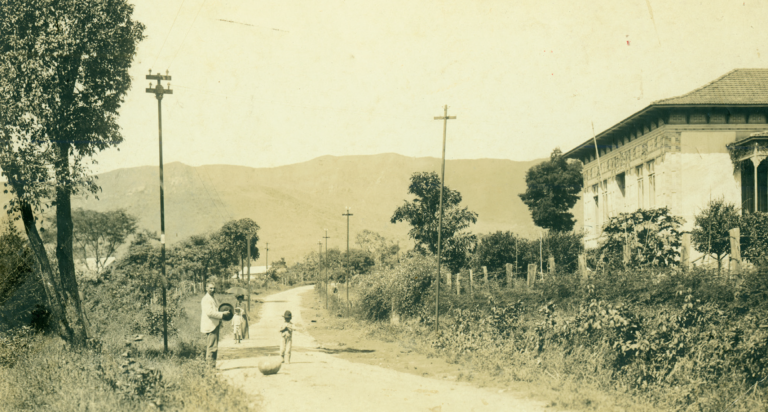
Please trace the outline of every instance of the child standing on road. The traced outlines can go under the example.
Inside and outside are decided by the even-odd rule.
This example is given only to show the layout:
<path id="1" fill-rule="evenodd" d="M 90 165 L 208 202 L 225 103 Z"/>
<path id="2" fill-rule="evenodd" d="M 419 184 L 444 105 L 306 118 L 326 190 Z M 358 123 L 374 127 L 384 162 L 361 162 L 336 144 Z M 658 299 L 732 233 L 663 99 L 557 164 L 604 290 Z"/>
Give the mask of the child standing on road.
<path id="1" fill-rule="evenodd" d="M 283 359 L 283 363 L 290 363 L 291 354 L 292 340 L 293 324 L 291 323 L 292 315 L 288 309 L 284 314 L 284 318 L 285 322 L 280 326 L 279 332 L 281 333 L 280 352 L 281 356 Z"/>
<path id="2" fill-rule="evenodd" d="M 232 320 L 233 330 L 234 334 L 234 338 L 238 344 L 243 337 L 243 309 L 239 307 L 235 309 L 235 313 Z"/>

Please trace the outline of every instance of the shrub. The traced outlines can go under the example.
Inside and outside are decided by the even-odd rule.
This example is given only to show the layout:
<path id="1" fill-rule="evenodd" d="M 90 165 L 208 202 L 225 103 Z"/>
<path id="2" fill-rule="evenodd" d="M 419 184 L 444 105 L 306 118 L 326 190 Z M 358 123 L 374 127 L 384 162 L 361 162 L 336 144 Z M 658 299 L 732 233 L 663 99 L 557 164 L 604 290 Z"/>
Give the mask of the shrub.
<path id="1" fill-rule="evenodd" d="M 739 215 L 738 210 L 734 204 L 726 202 L 722 199 L 711 200 L 705 209 L 695 216 L 695 226 L 692 232 L 692 241 L 697 251 L 713 256 L 718 261 L 718 272 L 721 268 L 722 259 L 730 252 L 729 230 L 739 226 Z"/>
<path id="2" fill-rule="evenodd" d="M 761 212 L 745 213 L 741 218 L 739 223 L 741 239 L 741 252 L 743 258 L 755 264 L 765 264 L 768 257 L 768 213 Z"/>
<path id="3" fill-rule="evenodd" d="M 396 268 L 379 271 L 368 277 L 370 283 L 365 286 L 360 298 L 359 305 L 364 317 L 374 320 L 380 320 L 386 318 L 392 310 L 399 315 L 406 317 L 421 317 L 421 307 L 428 291 L 434 280 L 436 270 L 434 257 L 417 254 L 406 257 Z"/>
<path id="4" fill-rule="evenodd" d="M 654 209 L 639 209 L 634 212 L 621 214 L 610 219 L 603 229 L 604 238 L 600 247 L 603 258 L 611 266 L 615 267 L 624 265 L 629 267 L 650 266 L 676 266 L 679 262 L 680 233 L 678 229 L 684 223 L 682 218 L 670 215 L 668 207 Z M 628 249 L 625 262 L 625 247 Z"/>

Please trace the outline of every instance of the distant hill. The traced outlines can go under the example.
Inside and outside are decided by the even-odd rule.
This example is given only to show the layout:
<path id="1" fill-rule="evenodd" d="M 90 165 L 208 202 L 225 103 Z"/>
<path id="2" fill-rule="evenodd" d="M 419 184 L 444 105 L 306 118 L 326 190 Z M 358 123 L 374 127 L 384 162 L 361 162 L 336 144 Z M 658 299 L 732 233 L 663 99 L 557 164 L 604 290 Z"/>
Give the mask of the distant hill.
<path id="1" fill-rule="evenodd" d="M 411 174 L 418 171 L 439 171 L 440 160 L 435 158 L 412 158 L 394 154 L 365 156 L 323 157 L 302 163 L 272 168 L 254 168 L 224 165 L 192 167 L 179 163 L 168 164 L 165 168 L 165 185 L 166 234 L 169 246 L 187 237 L 217 229 L 230 219 L 250 217 L 261 226 L 259 246 L 263 252 L 264 242 L 269 242 L 270 261 L 283 257 L 290 262 L 295 262 L 309 252 L 317 250 L 317 243 L 328 228 L 328 247 L 345 247 L 346 221 L 342 214 L 347 206 L 351 207 L 350 242 L 353 248 L 355 235 L 366 228 L 398 241 L 404 249 L 410 247 L 407 224 L 394 225 L 388 222 L 394 210 L 408 198 L 407 189 Z M 510 230 L 530 237 L 537 233 L 527 208 L 517 196 L 525 190 L 524 172 L 540 161 L 521 162 L 493 159 L 473 160 L 448 160 L 446 166 L 446 185 L 462 194 L 465 204 L 479 215 L 478 223 L 470 228 L 475 234 L 499 230 Z M 139 226 L 159 232 L 159 192 L 157 167 L 146 166 L 112 171 L 99 175 L 98 184 L 103 188 L 96 201 L 93 195 L 74 199 L 74 206 L 103 211 L 122 207 L 139 217 Z M 581 217 L 580 205 L 576 206 L 575 216 Z"/>

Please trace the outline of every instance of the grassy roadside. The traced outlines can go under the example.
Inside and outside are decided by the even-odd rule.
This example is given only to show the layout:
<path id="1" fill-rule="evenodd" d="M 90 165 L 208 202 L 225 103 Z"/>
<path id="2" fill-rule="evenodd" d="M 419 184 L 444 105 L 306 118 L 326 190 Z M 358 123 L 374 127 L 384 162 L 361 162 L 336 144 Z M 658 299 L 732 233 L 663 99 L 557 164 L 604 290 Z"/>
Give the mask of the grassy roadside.
<path id="1" fill-rule="evenodd" d="M 387 322 L 370 322 L 352 318 L 339 317 L 342 312 L 340 302 L 331 296 L 328 310 L 325 309 L 324 295 L 320 292 L 304 294 L 302 302 L 304 309 L 302 316 L 307 326 L 307 331 L 325 348 L 340 357 L 355 362 L 376 365 L 407 373 L 438 379 L 454 380 L 513 393 L 518 396 L 541 401 L 556 410 L 625 411 L 654 411 L 659 409 L 626 393 L 601 389 L 598 382 L 550 372 L 539 364 L 524 364 L 514 371 L 496 367 L 497 362 L 479 357 L 446 356 L 435 349 L 431 343 L 433 337 L 431 331 L 415 324 L 392 325 Z M 343 290 L 339 290 L 338 296 L 343 300 L 345 296 Z M 354 288 L 350 294 L 350 299 L 355 300 Z M 548 358 L 547 362 L 557 361 Z"/>
<path id="2" fill-rule="evenodd" d="M 163 354 L 163 336 L 147 336 L 126 346 L 126 327 L 120 314 L 112 313 L 107 316 L 92 315 L 91 322 L 106 322 L 97 325 L 99 340 L 87 348 L 80 349 L 70 347 L 59 338 L 27 330 L 17 333 L 13 339 L 5 339 L 0 346 L 0 395 L 0 410 L 15 411 L 23 410 L 34 411 L 50 410 L 63 411 L 115 411 L 174 410 L 195 411 L 234 410 L 258 410 L 258 400 L 229 385 L 213 371 L 205 367 L 203 335 L 199 332 L 200 304 L 201 294 L 191 294 L 180 298 L 181 316 L 174 321 L 176 333 L 169 338 L 169 353 Z M 132 362 L 126 369 L 120 366 Z M 128 351 L 130 358 L 123 356 Z"/>

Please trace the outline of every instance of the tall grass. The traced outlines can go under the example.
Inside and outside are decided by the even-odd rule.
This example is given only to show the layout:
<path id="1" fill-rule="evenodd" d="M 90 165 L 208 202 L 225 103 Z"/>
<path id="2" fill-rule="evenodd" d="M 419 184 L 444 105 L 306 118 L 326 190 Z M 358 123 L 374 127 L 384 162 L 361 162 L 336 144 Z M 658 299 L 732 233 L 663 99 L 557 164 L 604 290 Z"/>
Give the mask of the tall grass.
<path id="1" fill-rule="evenodd" d="M 108 304 L 91 305 L 91 309 L 101 309 L 102 313 L 92 311 L 89 317 L 98 338 L 85 348 L 73 348 L 57 337 L 26 329 L 17 331 L 0 344 L 0 410 L 17 411 L 84 411 L 143 411 L 149 408 L 167 410 L 201 411 L 222 410 L 254 410 L 252 399 L 239 389 L 230 386 L 212 370 L 205 366 L 203 335 L 199 332 L 200 300 L 202 295 L 182 295 L 175 301 L 180 305 L 174 334 L 169 340 L 169 352 L 164 354 L 162 336 L 145 335 L 142 340 L 136 341 L 130 322 L 136 314 L 107 309 Z M 132 363 L 127 369 L 121 366 L 127 362 L 126 352 L 130 353 Z"/>

